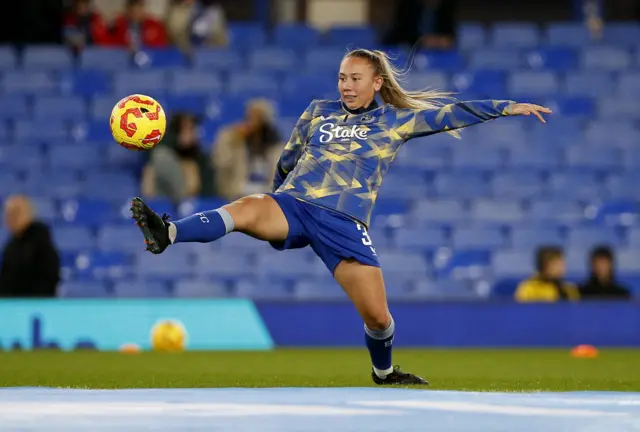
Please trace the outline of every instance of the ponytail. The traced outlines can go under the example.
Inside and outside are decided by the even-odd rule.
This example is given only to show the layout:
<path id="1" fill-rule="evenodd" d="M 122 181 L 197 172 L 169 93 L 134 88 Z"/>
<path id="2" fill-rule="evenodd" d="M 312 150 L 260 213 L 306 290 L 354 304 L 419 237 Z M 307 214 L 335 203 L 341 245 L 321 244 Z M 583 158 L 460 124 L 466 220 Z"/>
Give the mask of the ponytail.
<path id="1" fill-rule="evenodd" d="M 387 54 L 379 50 L 372 50 L 358 49 L 348 53 L 347 57 L 357 57 L 369 60 L 372 64 L 377 75 L 384 79 L 379 93 L 383 101 L 400 109 L 427 110 L 433 110 L 438 109 L 444 105 L 443 100 L 453 100 L 452 93 L 432 89 L 414 90 L 413 91 L 404 89 L 401 84 L 409 69 L 401 70 L 395 67 Z M 459 138 L 458 132 L 450 130 L 449 134 Z"/>

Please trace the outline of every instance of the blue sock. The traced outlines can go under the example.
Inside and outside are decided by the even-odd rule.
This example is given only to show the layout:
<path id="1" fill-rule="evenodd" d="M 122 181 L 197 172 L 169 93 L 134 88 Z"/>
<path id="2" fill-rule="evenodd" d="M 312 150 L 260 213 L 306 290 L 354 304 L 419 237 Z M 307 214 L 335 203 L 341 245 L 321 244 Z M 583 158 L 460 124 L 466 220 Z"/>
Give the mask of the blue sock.
<path id="1" fill-rule="evenodd" d="M 391 322 L 388 328 L 384 330 L 370 330 L 365 324 L 365 339 L 367 347 L 369 351 L 374 371 L 382 379 L 392 372 L 392 346 L 394 335 L 395 325 L 392 317 Z"/>
<path id="2" fill-rule="evenodd" d="M 176 228 L 169 227 L 169 236 L 173 243 L 188 242 L 198 242 L 203 243 L 212 242 L 226 235 L 234 230 L 234 222 L 228 211 L 223 208 L 198 213 L 171 223 Z"/>

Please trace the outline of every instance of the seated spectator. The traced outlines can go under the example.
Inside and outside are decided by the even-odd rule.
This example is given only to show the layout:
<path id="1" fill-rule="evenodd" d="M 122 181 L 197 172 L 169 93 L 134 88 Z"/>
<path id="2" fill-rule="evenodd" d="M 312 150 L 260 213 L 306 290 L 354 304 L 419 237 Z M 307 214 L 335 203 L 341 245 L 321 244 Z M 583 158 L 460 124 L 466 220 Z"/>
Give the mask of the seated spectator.
<path id="1" fill-rule="evenodd" d="M 75 0 L 74 4 L 70 12 L 65 16 L 64 23 L 64 35 L 66 43 L 76 52 L 81 51 L 85 46 L 92 45 L 108 45 L 112 42 L 109 30 L 101 15 L 93 9 L 91 0 Z"/>
<path id="2" fill-rule="evenodd" d="M 116 45 L 129 48 L 133 53 L 145 48 L 161 48 L 167 46 L 167 38 L 165 29 L 163 23 L 157 20 L 145 11 L 145 0 L 127 0 L 125 13 L 117 17 L 114 22 L 113 29 L 113 40 Z"/>
<path id="3" fill-rule="evenodd" d="M 178 203 L 187 198 L 204 195 L 208 196 L 213 194 L 213 176 L 208 159 L 201 149 L 201 144 L 197 132 L 197 119 L 190 114 L 179 113 L 172 116 L 165 137 L 161 142 L 150 154 L 150 161 L 144 169 L 142 190 L 144 195 L 151 197 L 156 196 L 169 197 L 174 203 Z"/>
<path id="4" fill-rule="evenodd" d="M 568 300 L 578 300 L 580 296 L 578 288 L 574 285 L 563 280 L 565 273 L 565 263 L 563 253 L 561 249 L 556 247 L 540 247 L 536 254 L 536 268 L 537 272 L 530 278 L 520 283 L 517 288 L 515 294 L 516 301 L 521 302 L 552 302 Z"/>
<path id="5" fill-rule="evenodd" d="M 11 237 L 5 246 L 2 255 L 2 262 L 0 270 L 0 297 L 55 297 L 57 293 L 57 286 L 60 280 L 60 262 L 58 253 L 52 241 L 48 227 L 34 218 L 33 210 L 29 198 L 22 196 L 12 196 L 7 200 L 4 210 L 4 220 Z"/>
<path id="6" fill-rule="evenodd" d="M 253 99 L 247 105 L 246 116 L 245 120 L 237 124 L 228 126 L 219 130 L 212 153 L 212 160 L 216 175 L 216 184 L 221 195 L 228 199 L 234 199 L 249 193 L 265 192 L 270 189 L 277 162 L 282 150 L 283 145 L 275 124 L 273 105 L 269 101 L 262 99 Z M 251 184 L 251 179 L 256 182 Z"/>
<path id="7" fill-rule="evenodd" d="M 614 257 L 612 250 L 610 248 L 601 246 L 593 249 L 590 256 L 590 264 L 591 274 L 589 278 L 581 285 L 580 290 L 581 297 L 585 299 L 601 299 L 606 298 L 627 299 L 631 297 L 630 292 L 623 286 L 618 283 L 615 278 Z"/>
<path id="8" fill-rule="evenodd" d="M 166 20 L 167 30 L 172 43 L 188 54 L 194 47 L 220 47 L 228 45 L 228 37 L 224 10 L 217 1 L 209 0 L 173 0 L 170 6 Z"/>

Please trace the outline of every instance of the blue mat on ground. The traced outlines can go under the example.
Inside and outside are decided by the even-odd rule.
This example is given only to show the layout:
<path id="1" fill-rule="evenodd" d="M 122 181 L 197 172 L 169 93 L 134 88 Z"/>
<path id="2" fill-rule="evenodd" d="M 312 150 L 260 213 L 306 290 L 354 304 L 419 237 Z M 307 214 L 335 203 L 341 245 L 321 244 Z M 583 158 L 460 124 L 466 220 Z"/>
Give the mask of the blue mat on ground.
<path id="1" fill-rule="evenodd" d="M 63 430 L 68 431 L 144 430 L 169 431 L 286 431 L 307 432 L 346 431 L 388 432 L 393 431 L 578 431 L 603 432 L 640 431 L 640 393 L 586 392 L 554 393 L 497 393 L 415 390 L 384 388 L 290 388 L 268 389 L 164 389 L 86 390 L 43 388 L 0 388 L 0 430 L 41 431 Z"/>

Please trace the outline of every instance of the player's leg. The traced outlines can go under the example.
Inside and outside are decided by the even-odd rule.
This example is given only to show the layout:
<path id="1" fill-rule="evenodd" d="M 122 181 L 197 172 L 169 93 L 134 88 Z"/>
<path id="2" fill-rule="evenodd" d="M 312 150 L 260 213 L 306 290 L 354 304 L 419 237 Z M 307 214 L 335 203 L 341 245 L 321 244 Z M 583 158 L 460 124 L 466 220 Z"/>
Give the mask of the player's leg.
<path id="1" fill-rule="evenodd" d="M 204 211 L 174 222 L 169 222 L 166 215 L 160 217 L 139 198 L 134 198 L 131 209 L 137 224 L 143 232 L 148 250 L 156 254 L 162 253 L 170 244 L 185 242 L 197 242 L 204 243 L 214 241 L 233 231 L 241 232 L 262 240 L 273 241 L 281 241 L 286 239 L 289 229 L 287 219 L 278 203 L 269 195 L 260 194 L 246 197 L 233 202 L 215 210 Z"/>
<path id="2" fill-rule="evenodd" d="M 395 323 L 389 311 L 382 272 L 379 267 L 361 263 L 354 259 L 340 261 L 334 271 L 334 277 L 352 301 L 363 320 L 365 325 L 365 341 L 370 354 L 373 369 L 372 378 L 378 384 L 397 384 L 401 385 L 414 384 L 428 384 L 425 380 L 418 376 L 403 372 L 392 364 L 392 349 L 395 330 Z"/>

